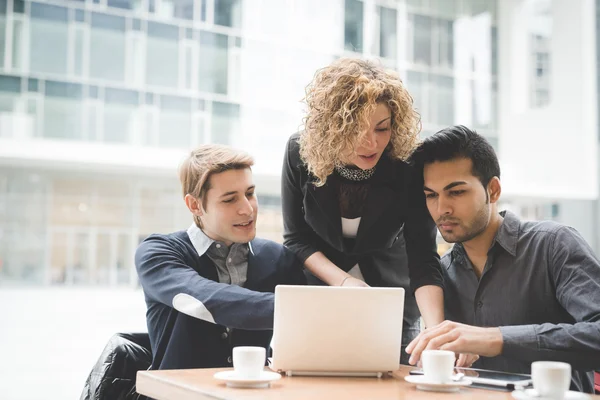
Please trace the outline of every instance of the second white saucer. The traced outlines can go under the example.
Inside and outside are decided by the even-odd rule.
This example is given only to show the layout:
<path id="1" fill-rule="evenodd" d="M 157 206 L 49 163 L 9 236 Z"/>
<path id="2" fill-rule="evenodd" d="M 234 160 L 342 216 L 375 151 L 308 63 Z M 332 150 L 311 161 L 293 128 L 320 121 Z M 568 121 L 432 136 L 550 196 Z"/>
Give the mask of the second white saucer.
<path id="1" fill-rule="evenodd" d="M 516 390 L 512 392 L 513 398 L 520 400 L 545 400 L 551 398 L 539 396 L 538 392 L 534 389 L 526 389 L 524 390 Z M 562 399 L 567 400 L 583 400 L 588 399 L 591 397 L 585 393 L 574 391 L 567 391 Z"/>
<path id="2" fill-rule="evenodd" d="M 451 381 L 442 383 L 440 382 L 433 382 L 429 380 L 423 375 L 408 375 L 404 377 L 405 381 L 406 381 L 417 385 L 417 389 L 426 391 L 449 392 L 453 392 L 457 391 L 462 387 L 468 386 L 472 383 L 469 379 L 464 378 L 458 381 Z"/>

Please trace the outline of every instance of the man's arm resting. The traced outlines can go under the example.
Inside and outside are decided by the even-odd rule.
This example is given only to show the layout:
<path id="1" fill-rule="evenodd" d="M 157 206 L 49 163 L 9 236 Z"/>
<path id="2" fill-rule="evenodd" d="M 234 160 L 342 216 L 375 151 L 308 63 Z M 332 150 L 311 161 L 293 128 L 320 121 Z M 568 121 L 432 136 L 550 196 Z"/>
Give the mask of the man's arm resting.
<path id="1" fill-rule="evenodd" d="M 504 348 L 502 354 L 508 357 L 528 362 L 541 360 L 560 361 L 570 363 L 574 369 L 589 370 L 600 368 L 600 321 L 596 322 L 583 322 L 572 324 L 550 324 L 511 326 L 500 327 L 504 342 Z"/>

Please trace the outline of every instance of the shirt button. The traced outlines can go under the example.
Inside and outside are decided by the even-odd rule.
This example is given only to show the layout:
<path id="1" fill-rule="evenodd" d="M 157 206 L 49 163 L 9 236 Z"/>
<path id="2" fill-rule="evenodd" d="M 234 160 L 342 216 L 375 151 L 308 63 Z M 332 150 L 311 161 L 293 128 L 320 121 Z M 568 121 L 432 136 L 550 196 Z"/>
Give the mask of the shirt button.
<path id="1" fill-rule="evenodd" d="M 483 306 L 483 302 L 479 301 L 477 304 L 477 306 L 478 308 L 482 308 Z"/>
<path id="2" fill-rule="evenodd" d="M 227 332 L 223 332 L 221 336 L 222 339 L 226 339 L 228 338 L 228 334 Z"/>
<path id="3" fill-rule="evenodd" d="M 227 327 L 226 330 L 227 334 L 228 333 L 230 332 L 230 328 Z"/>
<path id="4" fill-rule="evenodd" d="M 228 262 L 231 263 L 232 262 L 232 258 L 228 258 Z"/>
<path id="5" fill-rule="evenodd" d="M 227 358 L 227 361 L 230 365 L 232 362 L 232 357 L 230 356 Z"/>
<path id="6" fill-rule="evenodd" d="M 219 248 L 217 249 L 221 248 L 221 245 L 220 244 L 216 244 L 216 248 Z"/>

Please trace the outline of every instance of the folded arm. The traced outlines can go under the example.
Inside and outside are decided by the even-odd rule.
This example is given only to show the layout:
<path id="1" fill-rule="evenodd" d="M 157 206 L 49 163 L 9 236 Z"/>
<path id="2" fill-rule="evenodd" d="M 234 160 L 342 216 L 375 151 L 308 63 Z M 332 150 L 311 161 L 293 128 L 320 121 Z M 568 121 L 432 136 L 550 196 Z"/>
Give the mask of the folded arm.
<path id="1" fill-rule="evenodd" d="M 255 330 L 267 330 L 273 328 L 274 297 L 273 293 L 265 293 L 249 290 L 238 286 L 221 283 L 202 277 L 196 270 L 186 264 L 183 250 L 171 244 L 164 236 L 150 236 L 139 247 L 136 252 L 135 259 L 136 267 L 141 285 L 147 298 L 174 308 L 181 312 L 206 321 L 238 329 Z"/>

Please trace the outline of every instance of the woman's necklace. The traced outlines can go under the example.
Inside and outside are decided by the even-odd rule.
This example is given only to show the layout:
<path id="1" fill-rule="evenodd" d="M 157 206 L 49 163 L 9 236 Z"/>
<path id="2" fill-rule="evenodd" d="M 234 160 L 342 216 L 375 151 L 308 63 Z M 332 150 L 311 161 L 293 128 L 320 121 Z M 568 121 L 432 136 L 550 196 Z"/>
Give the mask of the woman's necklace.
<path id="1" fill-rule="evenodd" d="M 355 181 L 363 181 L 368 179 L 372 177 L 375 171 L 376 167 L 369 169 L 365 170 L 358 168 L 351 168 L 341 165 L 336 165 L 335 168 L 339 175 L 348 180 Z"/>

